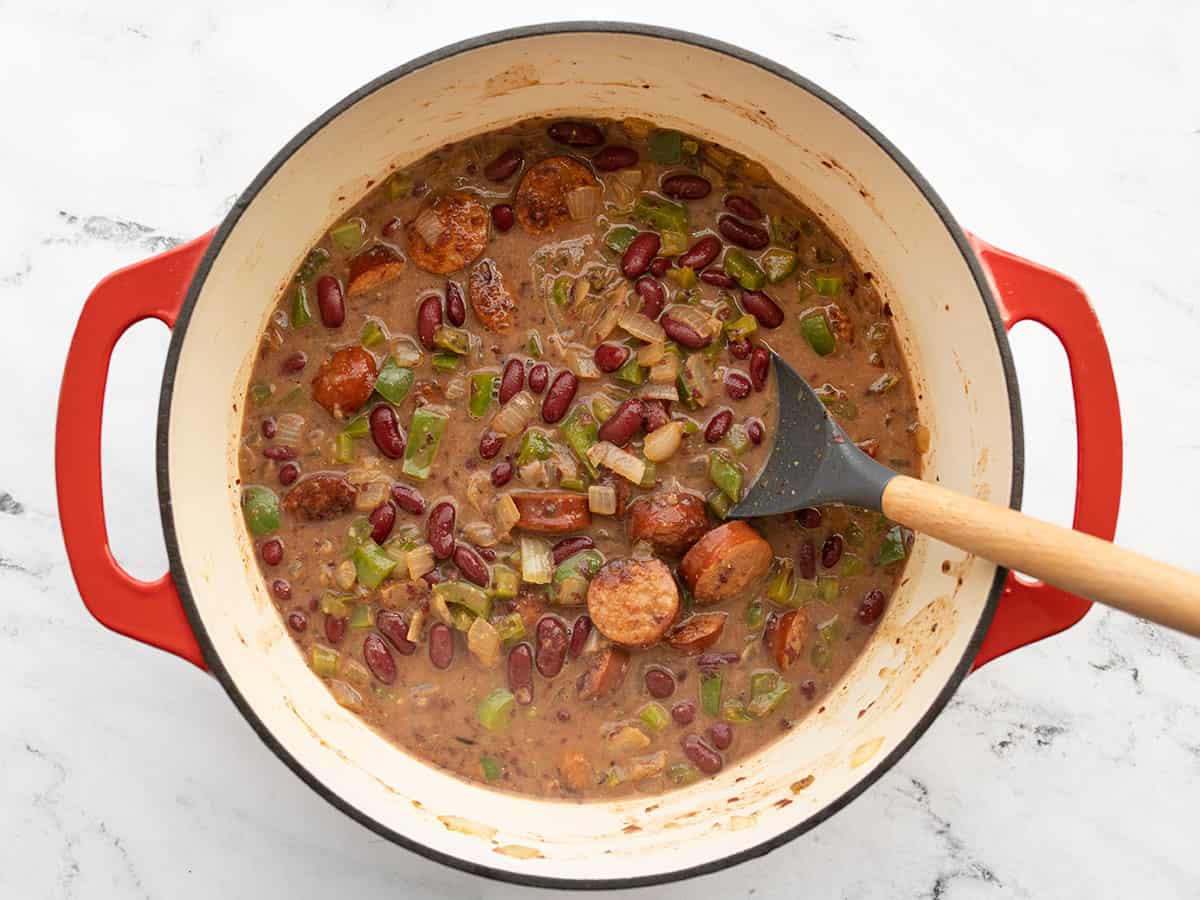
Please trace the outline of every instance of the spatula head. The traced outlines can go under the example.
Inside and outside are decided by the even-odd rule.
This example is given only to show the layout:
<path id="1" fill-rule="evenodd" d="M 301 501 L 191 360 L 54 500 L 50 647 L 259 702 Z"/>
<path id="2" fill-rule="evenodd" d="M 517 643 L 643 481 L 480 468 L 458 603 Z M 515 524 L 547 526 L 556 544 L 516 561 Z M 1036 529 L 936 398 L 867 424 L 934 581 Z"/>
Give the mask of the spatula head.
<path id="1" fill-rule="evenodd" d="M 729 518 L 748 518 L 780 514 L 806 507 L 839 502 L 877 510 L 881 509 L 883 488 L 897 473 L 878 463 L 858 448 L 832 418 L 820 398 L 800 375 L 777 355 L 772 353 L 778 390 L 778 413 L 773 446 L 765 467 L 744 498 L 728 512 Z"/>

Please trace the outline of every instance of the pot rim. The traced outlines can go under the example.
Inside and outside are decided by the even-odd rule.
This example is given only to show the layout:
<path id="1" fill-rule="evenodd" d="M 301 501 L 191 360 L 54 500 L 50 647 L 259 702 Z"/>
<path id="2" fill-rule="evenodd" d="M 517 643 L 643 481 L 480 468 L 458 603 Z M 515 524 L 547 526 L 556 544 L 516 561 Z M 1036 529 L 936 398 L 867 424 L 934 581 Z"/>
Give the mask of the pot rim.
<path id="1" fill-rule="evenodd" d="M 918 721 L 892 751 L 843 794 L 796 825 L 749 848 L 697 865 L 646 876 L 578 879 L 542 876 L 486 866 L 435 849 L 374 819 L 330 789 L 284 748 L 250 706 L 221 660 L 199 614 L 180 556 L 168 473 L 170 412 L 176 373 L 188 323 L 210 268 L 245 210 L 282 165 L 312 137 L 346 109 L 394 81 L 430 65 L 482 47 L 540 36 L 582 33 L 645 36 L 681 43 L 724 54 L 781 77 L 839 112 L 872 140 L 905 174 L 937 214 L 959 250 L 979 290 L 993 328 L 1008 393 L 1013 446 L 1012 486 L 1008 505 L 1020 508 L 1024 474 L 1023 422 L 1016 373 L 1004 323 L 990 283 L 965 234 L 934 189 L 908 158 L 860 114 L 819 86 L 785 66 L 737 46 L 683 30 L 618 21 L 584 20 L 546 23 L 491 32 L 441 47 L 392 69 L 344 97 L 308 124 L 275 154 L 240 195 L 216 231 L 193 276 L 172 332 L 165 365 L 157 421 L 156 462 L 160 512 L 170 572 L 207 666 L 263 743 L 317 794 L 346 815 L 387 840 L 431 860 L 467 873 L 521 886 L 582 890 L 621 889 L 665 884 L 712 873 L 758 858 L 802 835 L 847 806 L 890 770 L 916 743 L 948 703 L 969 671 L 992 621 L 1009 570 L 998 566 L 984 609 L 950 678 Z"/>

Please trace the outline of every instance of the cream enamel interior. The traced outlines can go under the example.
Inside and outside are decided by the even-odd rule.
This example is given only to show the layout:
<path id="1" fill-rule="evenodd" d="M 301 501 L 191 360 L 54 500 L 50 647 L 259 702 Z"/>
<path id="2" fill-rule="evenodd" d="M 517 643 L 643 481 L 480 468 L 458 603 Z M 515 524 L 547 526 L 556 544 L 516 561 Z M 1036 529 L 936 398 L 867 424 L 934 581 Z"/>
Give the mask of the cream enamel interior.
<path id="1" fill-rule="evenodd" d="M 824 215 L 864 264 L 881 277 L 917 382 L 924 418 L 934 437 L 925 475 L 952 487 L 1003 501 L 1011 490 L 1013 452 L 1008 389 L 991 322 L 968 268 L 938 215 L 893 160 L 850 120 L 785 78 L 721 53 L 656 36 L 578 32 L 508 40 L 458 54 L 392 81 L 338 115 L 295 152 L 248 205 L 213 263 L 182 339 L 169 420 L 168 476 L 180 557 L 204 629 L 243 697 L 275 739 L 324 786 L 383 826 L 431 848 L 487 867 L 548 877 L 601 879 L 651 876 L 713 862 L 792 828 L 845 794 L 904 740 L 949 680 L 985 607 L 995 567 L 920 538 L 905 578 L 873 643 L 826 705 L 767 751 L 707 782 L 657 798 L 582 805 L 534 801 L 487 790 L 436 772 L 388 743 L 336 704 L 302 660 L 259 581 L 238 507 L 236 432 L 251 359 L 274 298 L 309 244 L 389 168 L 406 164 L 443 143 L 536 114 L 637 115 L 712 138 L 765 163 L 782 185 Z M 446 815 L 477 822 L 483 834 L 466 834 L 445 826 Z M 789 786 L 809 774 L 813 783 L 797 794 Z M 533 859 L 511 855 L 513 846 L 537 851 Z"/>

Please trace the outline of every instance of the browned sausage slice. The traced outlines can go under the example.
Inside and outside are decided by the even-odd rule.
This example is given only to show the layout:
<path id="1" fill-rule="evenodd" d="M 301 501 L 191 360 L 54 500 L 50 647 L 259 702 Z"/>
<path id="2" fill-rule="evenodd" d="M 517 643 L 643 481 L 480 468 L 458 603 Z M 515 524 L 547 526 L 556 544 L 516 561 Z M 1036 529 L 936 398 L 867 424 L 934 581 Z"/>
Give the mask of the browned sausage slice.
<path id="1" fill-rule="evenodd" d="M 679 592 L 669 568 L 659 559 L 617 559 L 603 566 L 589 585 L 587 599 L 588 611 L 594 625 L 603 635 L 618 644 L 633 647 L 649 646 L 662 638 L 679 611 Z"/>
<path id="2" fill-rule="evenodd" d="M 592 765 L 585 754 L 577 750 L 564 750 L 559 761 L 559 771 L 563 782 L 568 789 L 577 792 L 582 792 L 595 786 L 595 773 Z"/>
<path id="3" fill-rule="evenodd" d="M 703 536 L 708 526 L 705 502 L 697 495 L 682 491 L 664 491 L 645 496 L 630 506 L 628 530 L 631 541 L 645 540 L 650 543 L 656 552 L 663 555 L 678 556 Z"/>
<path id="4" fill-rule="evenodd" d="M 695 614 L 667 636 L 666 641 L 672 648 L 686 655 L 696 655 L 706 650 L 718 641 L 726 624 L 727 614 L 723 612 Z"/>
<path id="5" fill-rule="evenodd" d="M 557 156 L 545 159 L 530 167 L 523 176 L 516 194 L 516 217 L 523 228 L 531 234 L 540 235 L 554 230 L 570 219 L 566 197 L 571 191 L 581 187 L 598 185 L 591 170 L 577 160 L 564 156 Z"/>
<path id="6" fill-rule="evenodd" d="M 616 647 L 608 647 L 591 655 L 587 662 L 587 668 L 576 685 L 579 697 L 585 700 L 594 699 L 605 695 L 619 687 L 625 675 L 629 660 L 628 652 Z"/>
<path id="7" fill-rule="evenodd" d="M 406 267 L 406 261 L 396 250 L 385 244 L 376 244 L 349 260 L 349 277 L 346 294 L 351 297 L 362 294 L 401 275 Z"/>
<path id="8" fill-rule="evenodd" d="M 585 530 L 591 525 L 591 516 L 586 496 L 578 493 L 562 492 L 529 492 L 510 494 L 520 514 L 516 527 L 533 532 L 553 534 L 562 534 Z"/>
<path id="9" fill-rule="evenodd" d="M 481 254 L 487 242 L 489 214 L 483 204 L 470 194 L 462 191 L 455 191 L 436 197 L 406 228 L 409 253 L 417 267 L 435 274 L 448 274 L 463 268 Z M 437 233 L 431 244 L 421 231 Z"/>
<path id="10" fill-rule="evenodd" d="M 800 608 L 788 612 L 776 620 L 767 635 L 768 648 L 781 671 L 787 671 L 800 657 L 808 637 L 808 617 L 806 609 Z"/>
<path id="11" fill-rule="evenodd" d="M 365 404 L 372 392 L 377 374 L 376 361 L 370 353 L 360 346 L 352 346 L 337 351 L 323 362 L 313 382 L 313 399 L 332 415 L 339 417 L 355 412 Z"/>
<path id="12" fill-rule="evenodd" d="M 356 487 L 341 476 L 329 473 L 318 473 L 306 477 L 297 482 L 283 499 L 283 508 L 289 513 L 309 521 L 314 521 L 332 518 L 347 511 L 353 506 L 356 495 Z"/>
<path id="13" fill-rule="evenodd" d="M 468 284 L 470 300 L 476 316 L 487 329 L 494 332 L 506 332 L 515 326 L 517 305 L 514 299 L 504 284 L 503 276 L 493 260 L 485 258 L 471 270 Z"/>
<path id="14" fill-rule="evenodd" d="M 738 595 L 767 573 L 773 558 L 771 545 L 743 521 L 735 521 L 720 526 L 705 534 L 688 552 L 681 561 L 680 572 L 697 600 L 702 603 L 718 602 Z"/>

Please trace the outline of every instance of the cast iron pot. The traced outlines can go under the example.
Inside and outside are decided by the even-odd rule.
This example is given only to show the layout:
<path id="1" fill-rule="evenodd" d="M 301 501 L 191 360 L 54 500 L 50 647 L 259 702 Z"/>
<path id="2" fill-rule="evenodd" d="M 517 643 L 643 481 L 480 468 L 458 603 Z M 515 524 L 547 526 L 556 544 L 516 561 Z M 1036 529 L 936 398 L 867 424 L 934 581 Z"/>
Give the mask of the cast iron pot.
<path id="1" fill-rule="evenodd" d="M 872 784 L 912 746 L 975 665 L 1074 624 L 1089 604 L 918 536 L 904 580 L 869 646 L 820 709 L 769 748 L 705 781 L 660 797 L 580 804 L 534 800 L 460 781 L 405 754 L 337 704 L 298 653 L 258 575 L 238 504 L 238 426 L 255 348 L 277 296 L 308 247 L 380 177 L 444 144 L 533 116 L 640 117 L 712 139 L 765 164 L 778 181 L 822 217 L 865 267 L 877 274 L 914 379 L 922 418 L 932 432 L 924 477 L 1016 508 L 1021 497 L 1023 452 L 1020 404 L 1005 330 L 1020 319 L 1037 319 L 1056 333 L 1066 347 L 1075 394 L 1079 455 L 1075 527 L 1107 539 L 1114 533 L 1120 490 L 1120 418 L 1110 359 L 1096 319 L 1079 287 L 1060 275 L 1001 252 L 963 232 L 915 167 L 872 126 L 834 97 L 781 65 L 704 37 L 642 26 L 573 22 L 497 33 L 450 46 L 393 70 L 335 105 L 285 146 L 254 180 L 216 232 L 106 277 L 87 299 L 69 352 L 60 400 L 56 454 L 61 520 L 72 567 L 85 604 L 103 625 L 170 651 L 212 672 L 265 743 L 314 790 L 373 831 L 425 856 L 469 872 L 526 884 L 580 887 L 630 886 L 695 876 L 761 855 L 819 824 Z M 161 390 L 157 448 L 160 503 L 171 573 L 147 584 L 124 574 L 109 552 L 102 508 L 99 435 L 108 362 L 115 342 L 130 325 L 152 316 L 174 329 Z"/>

